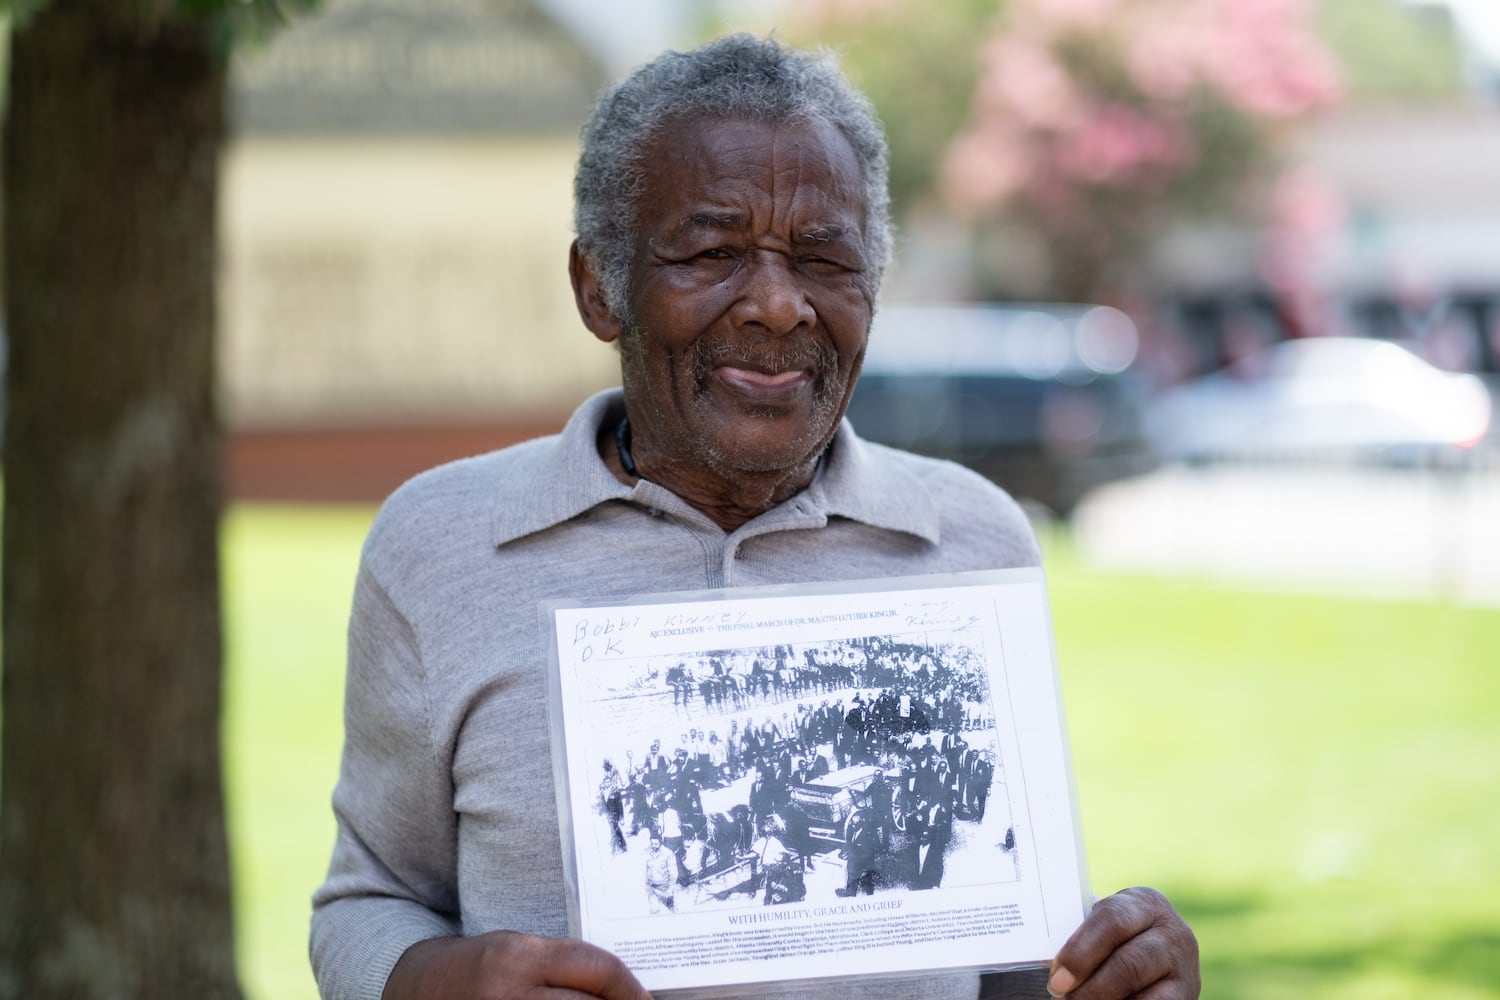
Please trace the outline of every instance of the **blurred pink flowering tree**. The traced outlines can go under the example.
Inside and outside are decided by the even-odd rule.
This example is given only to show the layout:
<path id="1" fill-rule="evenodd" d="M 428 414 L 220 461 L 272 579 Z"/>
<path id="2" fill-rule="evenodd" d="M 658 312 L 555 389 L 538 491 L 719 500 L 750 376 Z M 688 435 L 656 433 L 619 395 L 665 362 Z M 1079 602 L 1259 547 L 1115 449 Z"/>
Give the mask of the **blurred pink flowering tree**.
<path id="1" fill-rule="evenodd" d="M 1047 264 L 1041 286 L 1022 291 L 1067 300 L 1122 301 L 1137 287 L 1153 236 L 1166 221 L 1188 213 L 1220 213 L 1235 206 L 1248 181 L 1268 162 L 1281 124 L 1332 102 L 1340 89 L 1333 59 L 1315 39 L 1311 0 L 1010 0 L 981 45 L 979 74 L 967 120 L 947 149 L 937 181 L 946 201 L 960 216 L 977 221 L 1007 220 L 1034 237 Z"/>

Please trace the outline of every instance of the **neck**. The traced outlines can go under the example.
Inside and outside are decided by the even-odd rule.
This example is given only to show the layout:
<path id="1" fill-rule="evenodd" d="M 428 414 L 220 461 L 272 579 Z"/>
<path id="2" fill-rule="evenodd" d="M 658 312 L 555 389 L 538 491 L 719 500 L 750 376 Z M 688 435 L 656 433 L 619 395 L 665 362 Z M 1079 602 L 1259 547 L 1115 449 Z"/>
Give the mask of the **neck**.
<path id="1" fill-rule="evenodd" d="M 726 470 L 722 472 L 699 464 L 689 464 L 636 438 L 627 419 L 623 419 L 612 433 L 600 435 L 599 449 L 607 464 L 619 479 L 630 484 L 643 477 L 666 488 L 706 515 L 727 534 L 806 488 L 814 478 L 818 460 L 817 456 L 794 468 L 765 471 Z"/>

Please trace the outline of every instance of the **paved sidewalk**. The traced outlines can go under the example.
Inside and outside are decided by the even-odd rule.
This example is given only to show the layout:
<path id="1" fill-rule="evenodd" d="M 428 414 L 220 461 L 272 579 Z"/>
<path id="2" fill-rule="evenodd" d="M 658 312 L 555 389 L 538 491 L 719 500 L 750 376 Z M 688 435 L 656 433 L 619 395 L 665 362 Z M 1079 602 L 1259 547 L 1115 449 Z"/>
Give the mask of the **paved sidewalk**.
<path id="1" fill-rule="evenodd" d="M 1075 544 L 1082 560 L 1102 568 L 1188 573 L 1240 584 L 1364 596 L 1421 597 L 1500 606 L 1500 472 L 1439 473 L 1385 470 L 1345 470 L 1321 468 L 1195 469 L 1172 467 L 1138 479 L 1112 484 L 1087 498 L 1074 517 Z"/>

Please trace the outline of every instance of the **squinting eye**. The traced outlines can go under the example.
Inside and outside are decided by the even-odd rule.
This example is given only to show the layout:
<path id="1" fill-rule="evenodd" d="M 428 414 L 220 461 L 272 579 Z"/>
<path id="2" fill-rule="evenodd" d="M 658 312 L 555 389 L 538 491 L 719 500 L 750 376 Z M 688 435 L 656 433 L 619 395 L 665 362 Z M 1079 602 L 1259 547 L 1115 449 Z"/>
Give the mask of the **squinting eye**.
<path id="1" fill-rule="evenodd" d="M 730 251 L 724 248 L 715 248 L 703 251 L 697 255 L 701 258 L 714 260 L 727 259 L 731 256 Z"/>

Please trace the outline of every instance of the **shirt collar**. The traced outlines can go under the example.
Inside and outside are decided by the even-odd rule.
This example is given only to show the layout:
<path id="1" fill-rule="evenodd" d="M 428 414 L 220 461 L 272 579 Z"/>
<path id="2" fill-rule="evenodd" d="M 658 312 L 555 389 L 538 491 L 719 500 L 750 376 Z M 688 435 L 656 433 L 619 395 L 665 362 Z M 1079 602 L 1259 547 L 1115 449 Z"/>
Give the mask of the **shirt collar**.
<path id="1" fill-rule="evenodd" d="M 598 455 L 595 441 L 598 430 L 612 415 L 624 412 L 620 390 L 608 390 L 591 396 L 575 411 L 559 435 L 529 441 L 514 447 L 503 479 L 498 484 L 492 518 L 492 542 L 498 546 L 555 526 L 610 500 L 629 500 L 634 490 L 616 479 Z"/>
<path id="2" fill-rule="evenodd" d="M 600 428 L 623 413 L 622 391 L 611 388 L 589 398 L 574 413 L 559 435 L 516 445 L 504 480 L 499 484 L 492 519 L 492 541 L 496 547 L 562 523 L 610 500 L 631 502 L 637 490 L 617 480 L 599 456 L 595 442 Z M 935 544 L 939 537 L 939 515 L 936 503 L 925 483 L 902 461 L 893 460 L 887 448 L 859 439 L 846 419 L 840 424 L 817 479 L 799 495 L 828 517 L 842 517 L 880 528 L 910 534 Z"/>
<path id="3" fill-rule="evenodd" d="M 936 500 L 927 485 L 916 473 L 904 454 L 860 438 L 848 421 L 843 420 L 830 447 L 822 473 L 805 492 L 830 517 L 842 517 L 880 528 L 913 535 L 934 545 L 940 539 L 940 514 Z"/>

